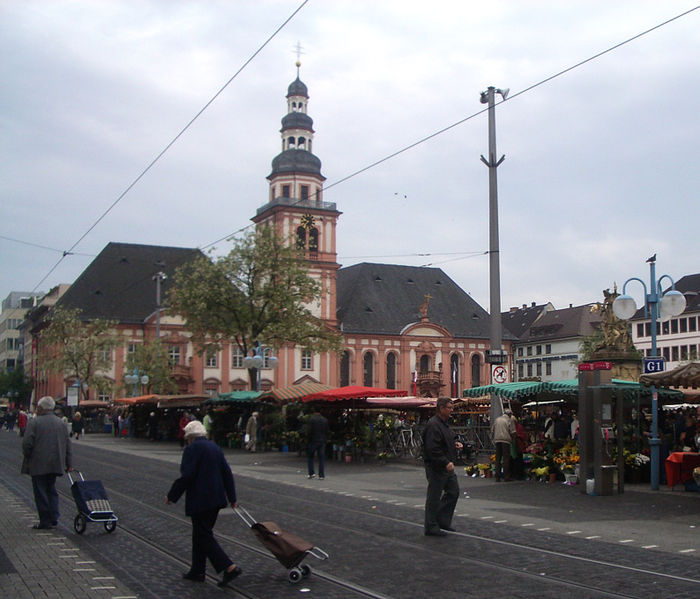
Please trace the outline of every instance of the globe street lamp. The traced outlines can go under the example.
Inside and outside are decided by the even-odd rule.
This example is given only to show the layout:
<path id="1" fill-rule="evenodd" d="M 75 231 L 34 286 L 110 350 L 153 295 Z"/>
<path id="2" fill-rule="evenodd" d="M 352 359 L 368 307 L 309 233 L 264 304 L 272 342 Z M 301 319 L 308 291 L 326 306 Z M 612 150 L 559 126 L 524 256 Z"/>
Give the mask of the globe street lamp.
<path id="1" fill-rule="evenodd" d="M 253 351 L 253 355 L 244 357 L 243 362 L 244 367 L 249 370 L 254 369 L 256 372 L 255 382 L 256 390 L 260 391 L 261 381 L 261 370 L 267 360 L 267 366 L 274 369 L 278 366 L 279 360 L 272 355 L 265 357 L 263 347 L 258 341 Z M 272 349 L 268 350 L 272 353 Z"/>
<path id="2" fill-rule="evenodd" d="M 125 375 L 124 378 L 125 382 L 130 385 L 133 385 L 132 393 L 132 397 L 136 397 L 138 393 L 138 383 L 140 382 L 141 386 L 146 386 L 150 380 L 148 375 L 144 374 L 139 377 L 139 371 L 135 369 L 133 373 Z"/>
<path id="3" fill-rule="evenodd" d="M 650 286 L 648 292 L 644 281 L 635 277 L 628 279 L 623 286 L 622 294 L 614 300 L 612 308 L 615 315 L 622 320 L 628 320 L 634 316 L 638 308 L 633 298 L 626 293 L 627 284 L 632 281 L 637 281 L 642 284 L 644 291 L 644 317 L 647 318 L 647 307 L 649 308 L 651 319 L 651 351 L 649 359 L 660 358 L 657 351 L 657 319 L 665 320 L 681 314 L 686 309 L 686 300 L 682 293 L 675 290 L 675 283 L 669 275 L 662 275 L 657 282 L 655 270 L 656 254 L 647 260 L 650 265 Z M 658 397 L 656 389 L 653 384 L 651 388 L 652 398 L 652 415 L 651 438 L 649 442 L 651 451 L 651 490 L 659 490 L 660 456 L 659 448 L 660 442 L 658 431 Z M 669 279 L 671 283 L 671 289 L 663 295 L 660 282 L 665 278 Z"/>

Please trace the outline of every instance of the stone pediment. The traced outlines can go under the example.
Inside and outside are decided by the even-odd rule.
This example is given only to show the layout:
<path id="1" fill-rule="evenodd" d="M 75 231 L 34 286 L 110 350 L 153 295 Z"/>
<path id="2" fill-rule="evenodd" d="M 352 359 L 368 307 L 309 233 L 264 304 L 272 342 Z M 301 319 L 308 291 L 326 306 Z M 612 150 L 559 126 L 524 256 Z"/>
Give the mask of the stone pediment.
<path id="1" fill-rule="evenodd" d="M 401 336 L 434 337 L 445 337 L 452 338 L 451 334 L 448 330 L 441 326 L 433 323 L 421 322 L 408 324 L 401 332 Z"/>

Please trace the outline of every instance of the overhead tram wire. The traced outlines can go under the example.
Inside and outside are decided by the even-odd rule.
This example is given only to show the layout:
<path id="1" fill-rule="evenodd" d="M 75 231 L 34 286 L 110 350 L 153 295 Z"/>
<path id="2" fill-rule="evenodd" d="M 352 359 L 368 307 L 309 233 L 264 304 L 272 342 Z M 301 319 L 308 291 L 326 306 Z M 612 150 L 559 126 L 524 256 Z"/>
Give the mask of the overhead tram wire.
<path id="1" fill-rule="evenodd" d="M 0 235 L 0 239 L 1 239 L 33 247 L 67 255 L 72 255 L 90 257 L 95 257 L 95 254 L 82 253 L 78 252 L 70 252 L 30 242 L 2 235 Z"/>
<path id="2" fill-rule="evenodd" d="M 508 102 L 512 101 L 515 97 L 520 96 L 571 71 L 621 47 L 696 11 L 700 6 L 700 4 L 686 11 L 610 47 L 592 56 L 554 74 L 518 92 L 509 95 Z M 324 187 L 322 191 L 324 192 L 406 152 L 488 111 L 488 106 L 466 117 L 396 151 Z M 204 249 L 211 247 L 249 229 L 254 224 L 249 224 L 236 230 L 229 234 L 199 248 Z M 289 206 L 295 205 L 303 200 L 298 200 Z M 502 100 L 494 105 L 502 104 L 506 100 Z"/>
<path id="3" fill-rule="evenodd" d="M 197 115 L 125 191 L 95 223 L 59 260 L 36 286 L 34 290 L 38 288 L 58 266 L 65 257 L 99 222 L 124 196 L 182 134 L 189 126 L 211 103 L 238 74 L 277 34 L 304 6 L 309 0 L 305 0 L 292 14 L 248 60 L 241 68 Z M 698 5 L 665 21 L 654 26 L 552 75 L 524 89 L 509 96 L 509 101 L 559 77 L 573 70 L 621 47 L 696 11 L 700 6 Z M 399 155 L 464 123 L 489 110 L 487 107 L 472 114 L 417 141 L 338 180 L 323 188 L 324 192 Z M 207 244 L 199 246 L 199 250 L 204 250 L 245 231 L 254 225 L 251 223 Z M 302 201 L 298 200 L 290 205 L 292 206 Z M 497 104 L 501 104 L 506 100 L 501 100 Z"/>
<path id="4" fill-rule="evenodd" d="M 304 0 L 292 13 L 265 41 L 243 64 L 230 78 L 183 128 L 131 183 L 127 187 L 85 232 L 68 250 L 64 251 L 62 256 L 58 261 L 31 291 L 35 291 L 54 271 L 67 255 L 71 255 L 74 249 L 112 210 L 149 171 L 218 97 L 230 84 L 300 11 L 310 0 Z"/>

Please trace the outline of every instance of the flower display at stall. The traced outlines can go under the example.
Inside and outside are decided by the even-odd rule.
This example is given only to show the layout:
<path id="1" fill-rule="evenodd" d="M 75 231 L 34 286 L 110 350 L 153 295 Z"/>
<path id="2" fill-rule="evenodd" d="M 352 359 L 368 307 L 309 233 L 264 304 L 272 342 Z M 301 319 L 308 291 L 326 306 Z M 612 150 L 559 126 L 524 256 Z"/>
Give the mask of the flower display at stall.
<path id="1" fill-rule="evenodd" d="M 549 479 L 549 466 L 543 466 L 532 469 L 532 473 L 538 480 L 545 481 Z"/>
<path id="2" fill-rule="evenodd" d="M 637 469 L 641 468 L 650 463 L 650 457 L 642 453 L 634 453 L 624 450 L 623 457 L 624 455 L 625 466 L 630 468 Z"/>
<path id="3" fill-rule="evenodd" d="M 578 451 L 578 446 L 573 442 L 569 442 L 556 452 L 553 457 L 553 461 L 557 468 L 564 474 L 573 474 L 580 460 L 580 457 Z"/>

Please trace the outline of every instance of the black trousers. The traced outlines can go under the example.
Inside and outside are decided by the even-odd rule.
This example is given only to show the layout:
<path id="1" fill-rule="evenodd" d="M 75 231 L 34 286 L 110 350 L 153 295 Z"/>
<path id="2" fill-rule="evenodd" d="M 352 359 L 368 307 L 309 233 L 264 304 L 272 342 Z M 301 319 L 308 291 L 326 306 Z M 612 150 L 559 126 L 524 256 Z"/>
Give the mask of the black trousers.
<path id="1" fill-rule="evenodd" d="M 495 474 L 497 479 L 503 478 L 507 479 L 511 479 L 511 462 L 510 443 L 500 442 L 495 442 Z M 503 473 L 501 475 L 501 464 Z"/>
<path id="2" fill-rule="evenodd" d="M 451 526 L 453 514 L 459 497 L 459 486 L 455 472 L 450 473 L 437 471 L 427 465 L 425 469 L 428 487 L 426 496 L 424 530 L 434 532 L 442 528 Z"/>
<path id="3" fill-rule="evenodd" d="M 219 545 L 213 534 L 213 529 L 220 509 L 216 508 L 191 515 L 192 525 L 192 564 L 190 572 L 194 575 L 204 575 L 206 568 L 206 559 L 209 559 L 217 573 L 221 572 L 233 564 L 231 560 Z"/>
<path id="4" fill-rule="evenodd" d="M 36 507 L 39 515 L 39 526 L 45 526 L 55 525 L 58 521 L 59 515 L 59 500 L 55 485 L 57 474 L 44 474 L 40 475 L 32 476 L 32 483 Z"/>

